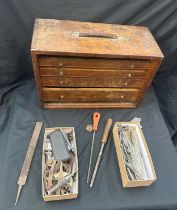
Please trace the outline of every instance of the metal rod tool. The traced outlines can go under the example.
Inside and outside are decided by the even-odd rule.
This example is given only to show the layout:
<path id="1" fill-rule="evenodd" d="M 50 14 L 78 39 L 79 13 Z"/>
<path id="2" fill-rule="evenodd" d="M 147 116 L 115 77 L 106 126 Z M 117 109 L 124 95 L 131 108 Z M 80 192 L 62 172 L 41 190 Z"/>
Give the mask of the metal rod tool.
<path id="1" fill-rule="evenodd" d="M 98 125 L 100 118 L 100 113 L 96 112 L 93 114 L 93 124 L 92 131 L 93 129 L 92 143 L 90 152 L 90 156 L 88 170 L 87 179 L 87 183 L 89 182 L 90 172 L 91 165 L 92 159 L 93 150 L 95 138 L 95 132 L 97 131 Z"/>
<path id="2" fill-rule="evenodd" d="M 101 158 L 104 148 L 104 146 L 107 142 L 110 131 L 112 124 L 112 119 L 110 118 L 108 119 L 107 120 L 106 125 L 104 130 L 103 137 L 102 137 L 100 150 L 97 158 L 97 162 L 96 162 L 94 170 L 91 181 L 90 186 L 91 188 L 93 185 L 94 181 L 96 177 L 97 172 Z"/>
<path id="3" fill-rule="evenodd" d="M 25 160 L 24 160 L 20 175 L 17 183 L 18 184 L 18 188 L 16 200 L 15 205 L 17 205 L 17 204 L 21 190 L 23 185 L 25 185 L 30 168 L 30 167 L 32 160 L 33 156 L 36 146 L 40 133 L 42 126 L 43 123 L 41 122 L 36 122 L 36 123 L 33 133 L 26 155 Z"/>

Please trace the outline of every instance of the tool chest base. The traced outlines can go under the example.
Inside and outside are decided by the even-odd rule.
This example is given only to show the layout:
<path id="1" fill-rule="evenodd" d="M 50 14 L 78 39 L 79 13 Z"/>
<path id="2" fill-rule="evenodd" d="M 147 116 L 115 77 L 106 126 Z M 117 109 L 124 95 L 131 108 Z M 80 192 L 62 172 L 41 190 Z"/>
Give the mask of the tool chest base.
<path id="1" fill-rule="evenodd" d="M 90 103 L 43 103 L 43 108 L 48 109 L 58 109 L 69 108 L 67 109 L 72 108 L 135 108 L 137 104 L 133 103 L 108 103 L 110 104 L 102 103 L 103 104 L 99 103 L 94 103 L 96 104 Z"/>
<path id="2" fill-rule="evenodd" d="M 115 25 L 111 24 L 93 23 L 75 21 L 44 19 L 37 19 L 35 22 L 31 50 L 35 77 L 42 108 L 132 108 L 136 107 L 141 100 L 144 94 L 151 82 L 163 58 L 163 55 L 148 28 L 144 27 Z"/>

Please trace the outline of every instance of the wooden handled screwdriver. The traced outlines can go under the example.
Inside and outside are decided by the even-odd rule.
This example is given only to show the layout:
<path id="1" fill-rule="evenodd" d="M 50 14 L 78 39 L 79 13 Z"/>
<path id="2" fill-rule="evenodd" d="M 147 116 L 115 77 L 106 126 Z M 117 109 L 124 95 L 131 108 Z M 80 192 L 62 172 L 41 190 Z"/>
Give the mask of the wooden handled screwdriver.
<path id="1" fill-rule="evenodd" d="M 89 182 L 90 172 L 91 164 L 92 160 L 92 156 L 94 144 L 95 138 L 95 133 L 98 127 L 98 125 L 100 118 L 100 113 L 96 112 L 93 114 L 93 124 L 92 128 L 93 130 L 92 143 L 90 152 L 90 156 L 88 170 L 87 179 L 87 183 Z"/>
<path id="2" fill-rule="evenodd" d="M 90 185 L 90 187 L 92 187 L 96 176 L 99 165 L 101 158 L 103 152 L 104 146 L 107 142 L 109 134 L 111 129 L 112 123 L 112 119 L 109 118 L 106 123 L 106 124 L 103 135 L 101 142 L 101 145 L 99 153 L 97 159 L 97 161 L 95 165 L 94 171 L 92 177 Z"/>

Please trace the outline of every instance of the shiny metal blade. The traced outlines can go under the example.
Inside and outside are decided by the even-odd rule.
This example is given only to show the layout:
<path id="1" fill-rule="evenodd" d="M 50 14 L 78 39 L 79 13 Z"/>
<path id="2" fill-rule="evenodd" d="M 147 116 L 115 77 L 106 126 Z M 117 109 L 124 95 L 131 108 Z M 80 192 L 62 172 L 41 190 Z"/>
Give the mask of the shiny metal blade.
<path id="1" fill-rule="evenodd" d="M 92 159 L 93 150 L 95 137 L 95 131 L 93 132 L 92 143 L 90 153 L 90 157 L 88 170 L 87 179 L 87 184 L 89 182 L 90 172 L 91 165 Z"/>
<path id="2" fill-rule="evenodd" d="M 97 161 L 95 165 L 94 171 L 92 177 L 90 185 L 90 187 L 92 187 L 96 176 L 99 165 L 103 151 L 104 147 L 105 144 L 103 142 L 101 145 L 100 151 L 98 155 Z"/>
<path id="3" fill-rule="evenodd" d="M 19 185 L 16 198 L 15 205 L 16 207 L 19 197 L 22 187 L 22 185 Z"/>

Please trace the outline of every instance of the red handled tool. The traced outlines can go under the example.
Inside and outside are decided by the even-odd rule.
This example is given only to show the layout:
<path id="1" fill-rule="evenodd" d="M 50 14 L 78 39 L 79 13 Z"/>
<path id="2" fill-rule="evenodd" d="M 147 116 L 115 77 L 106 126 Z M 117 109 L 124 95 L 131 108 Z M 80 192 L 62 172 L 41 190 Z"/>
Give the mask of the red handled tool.
<path id="1" fill-rule="evenodd" d="M 90 157 L 88 171 L 87 180 L 87 184 L 89 181 L 90 171 L 92 159 L 93 147 L 94 147 L 95 135 L 96 130 L 97 132 L 98 125 L 100 118 L 100 113 L 96 112 L 93 114 L 93 124 L 92 128 L 93 132 L 92 143 L 90 153 Z"/>

